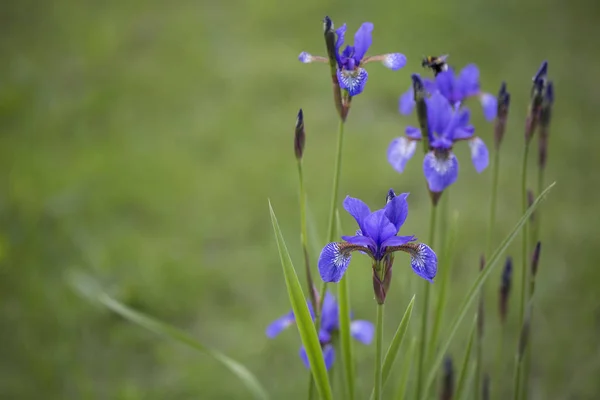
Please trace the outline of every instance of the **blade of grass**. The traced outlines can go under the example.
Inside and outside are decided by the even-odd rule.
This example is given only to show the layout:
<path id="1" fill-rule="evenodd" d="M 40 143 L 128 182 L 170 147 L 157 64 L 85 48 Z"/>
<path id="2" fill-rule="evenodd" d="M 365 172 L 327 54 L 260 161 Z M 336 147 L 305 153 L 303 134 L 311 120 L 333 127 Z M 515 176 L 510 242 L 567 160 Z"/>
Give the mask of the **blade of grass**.
<path id="1" fill-rule="evenodd" d="M 129 321 L 159 335 L 166 337 L 212 357 L 223 365 L 228 369 L 244 384 L 255 399 L 265 400 L 269 398 L 266 392 L 254 375 L 241 364 L 220 352 L 201 343 L 196 339 L 182 330 L 143 314 L 121 303 L 102 291 L 99 284 L 92 277 L 80 272 L 71 272 L 68 277 L 71 284 L 81 295 L 92 301 L 100 304 Z"/>
<path id="2" fill-rule="evenodd" d="M 307 305 L 307 302 L 302 290 L 299 280 L 290 257 L 282 234 L 272 207 L 269 200 L 269 210 L 278 248 L 287 289 L 289 297 L 302 343 L 306 351 L 309 362 L 312 375 L 320 397 L 325 400 L 333 400 L 332 392 L 317 332 Z"/>
<path id="3" fill-rule="evenodd" d="M 415 295 L 413 295 L 407 307 L 386 354 L 383 362 L 382 373 L 382 388 L 389 377 L 396 358 L 403 342 L 411 317 L 414 305 Z M 371 399 L 374 399 L 374 393 L 371 393 Z"/>
<path id="4" fill-rule="evenodd" d="M 440 347 L 433 364 L 429 366 L 429 373 L 425 383 L 425 389 L 421 398 L 426 398 L 429 389 L 435 380 L 436 374 L 443 360 L 443 358 L 457 330 L 459 325 L 466 314 L 469 307 L 477 296 L 479 290 L 482 285 L 490 275 L 501 256 L 518 234 L 528 220 L 530 216 L 541 203 L 556 183 L 555 181 L 543 191 L 529 208 L 521 217 L 513 229 L 498 247 L 488 261 L 488 263 L 469 290 L 458 312 L 450 326 L 449 332 L 445 337 L 446 339 Z"/>
<path id="5" fill-rule="evenodd" d="M 354 390 L 355 386 L 354 379 L 355 374 L 354 369 L 354 361 L 352 355 L 352 346 L 350 322 L 350 305 L 348 273 L 345 273 L 338 286 L 339 316 L 340 327 L 339 328 L 341 344 L 342 365 L 343 367 L 346 387 L 347 399 L 354 400 Z M 338 233 L 338 237 L 342 235 L 341 221 L 339 213 L 336 209 L 336 222 Z"/>
<path id="6" fill-rule="evenodd" d="M 476 314 L 471 328 L 467 345 L 458 381 L 457 386 L 455 393 L 455 398 L 460 399 L 463 397 L 462 394 L 466 386 L 465 386 L 467 378 L 468 370 L 472 347 L 477 326 L 477 314 Z"/>
<path id="7" fill-rule="evenodd" d="M 405 396 L 409 377 L 412 364 L 414 351 L 416 347 L 417 342 L 417 338 L 413 337 L 409 346 L 405 353 L 402 365 L 403 365 L 399 381 L 399 383 L 395 398 L 398 400 L 404 400 Z"/>

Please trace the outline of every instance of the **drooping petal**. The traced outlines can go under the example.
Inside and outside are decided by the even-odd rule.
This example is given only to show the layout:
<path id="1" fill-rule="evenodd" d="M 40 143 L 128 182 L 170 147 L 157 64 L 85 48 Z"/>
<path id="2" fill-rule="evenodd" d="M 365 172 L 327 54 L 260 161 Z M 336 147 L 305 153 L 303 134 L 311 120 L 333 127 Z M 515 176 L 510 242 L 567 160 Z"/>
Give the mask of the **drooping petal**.
<path id="1" fill-rule="evenodd" d="M 452 152 L 448 152 L 447 155 L 437 157 L 432 150 L 425 155 L 423 165 L 423 169 L 429 188 L 433 192 L 442 192 L 447 187 L 454 183 L 458 176 L 458 161 Z"/>
<path id="2" fill-rule="evenodd" d="M 417 141 L 422 139 L 421 131 L 418 127 L 408 126 L 405 128 L 405 132 L 406 136 L 413 140 L 417 140 Z"/>
<path id="3" fill-rule="evenodd" d="M 414 154 L 417 146 L 417 142 L 413 140 L 410 140 L 404 137 L 398 137 L 392 141 L 388 147 L 387 156 L 388 161 L 395 170 L 402 173 L 408 161 Z"/>
<path id="4" fill-rule="evenodd" d="M 437 273 L 437 265 L 438 263 L 436 254 L 430 247 L 423 243 L 411 243 L 401 246 L 396 250 L 406 251 L 411 257 L 411 266 L 414 272 L 419 276 L 431 282 L 432 282 Z"/>
<path id="5" fill-rule="evenodd" d="M 382 244 L 382 248 L 386 248 L 386 249 L 383 250 L 388 253 L 391 251 L 387 249 L 387 248 L 391 249 L 395 247 L 404 245 L 405 244 L 413 241 L 417 238 L 413 235 L 410 236 L 394 236 L 389 238 Z"/>
<path id="6" fill-rule="evenodd" d="M 364 320 L 356 320 L 351 322 L 350 326 L 351 332 L 352 337 L 357 340 L 367 345 L 371 343 L 373 339 L 375 330 L 374 326 L 371 322 Z"/>
<path id="7" fill-rule="evenodd" d="M 364 89 L 366 83 L 368 79 L 368 75 L 367 71 L 363 68 L 358 68 L 351 71 L 337 69 L 337 77 L 341 88 L 347 90 L 350 96 L 355 96 L 361 93 Z"/>
<path id="8" fill-rule="evenodd" d="M 322 349 L 326 368 L 329 370 L 333 364 L 335 357 L 334 347 L 330 344 L 326 344 Z M 306 351 L 302 345 L 299 352 L 300 357 L 303 363 L 307 369 L 310 369 L 310 365 Z"/>
<path id="9" fill-rule="evenodd" d="M 364 57 L 372 43 L 372 32 L 374 28 L 373 24 L 369 22 L 364 22 L 357 31 L 355 35 L 354 42 L 354 47 L 355 49 L 353 57 L 359 63 Z"/>
<path id="10" fill-rule="evenodd" d="M 484 115 L 487 120 L 490 121 L 494 120 L 496 118 L 498 106 L 497 99 L 496 97 L 488 93 L 482 93 L 479 95 L 479 99 L 482 106 Z"/>
<path id="11" fill-rule="evenodd" d="M 385 214 L 385 209 L 381 209 L 370 214 L 364 221 L 364 225 L 363 234 L 372 238 L 379 247 L 386 239 L 396 235 L 397 231 L 395 226 L 389 220 Z"/>
<path id="12" fill-rule="evenodd" d="M 324 282 L 339 282 L 343 276 L 351 260 L 351 253 L 354 251 L 360 251 L 371 252 L 368 248 L 361 246 L 348 243 L 333 242 L 326 245 L 319 256 L 318 265 L 319 272 Z"/>
<path id="13" fill-rule="evenodd" d="M 326 292 L 323 302 L 321 313 L 321 328 L 327 332 L 331 332 L 338 327 L 338 304 L 334 297 L 330 292 Z"/>
<path id="14" fill-rule="evenodd" d="M 407 198 L 410 193 L 404 193 L 397 195 L 390 201 L 386 204 L 385 209 L 385 214 L 388 219 L 396 228 L 396 234 L 398 233 L 401 227 L 404 223 L 408 215 L 408 207 Z"/>
<path id="15" fill-rule="evenodd" d="M 400 114 L 407 115 L 411 114 L 416 104 L 414 100 L 414 92 L 412 87 L 400 96 L 399 103 L 399 110 Z"/>
<path id="16" fill-rule="evenodd" d="M 362 201 L 362 200 L 348 196 L 344 200 L 343 205 L 344 209 L 355 219 L 361 231 L 363 230 L 363 221 L 371 212 L 367 204 Z"/>
<path id="17" fill-rule="evenodd" d="M 478 67 L 474 64 L 469 64 L 462 69 L 458 77 L 457 82 L 458 89 L 462 95 L 461 100 L 467 97 L 472 96 L 478 94 L 480 90 L 479 77 L 480 76 Z"/>
<path id="18" fill-rule="evenodd" d="M 284 330 L 295 322 L 295 320 L 293 312 L 289 312 L 289 313 L 279 318 L 271 323 L 266 329 L 266 336 L 270 338 L 274 338 Z"/>
<path id="19" fill-rule="evenodd" d="M 384 55 L 382 62 L 384 66 L 394 71 L 398 70 L 404 67 L 407 63 L 407 59 L 405 55 L 400 53 L 390 53 Z"/>
<path id="20" fill-rule="evenodd" d="M 471 152 L 471 156 L 473 164 L 477 172 L 480 173 L 484 171 L 487 167 L 489 163 L 489 153 L 487 148 L 483 140 L 478 137 L 475 137 L 469 140 L 469 144 Z"/>
<path id="21" fill-rule="evenodd" d="M 440 134 L 444 133 L 446 128 L 452 117 L 452 108 L 448 100 L 439 91 L 434 93 L 433 93 L 431 97 L 427 99 L 427 108 L 428 122 L 432 131 Z"/>

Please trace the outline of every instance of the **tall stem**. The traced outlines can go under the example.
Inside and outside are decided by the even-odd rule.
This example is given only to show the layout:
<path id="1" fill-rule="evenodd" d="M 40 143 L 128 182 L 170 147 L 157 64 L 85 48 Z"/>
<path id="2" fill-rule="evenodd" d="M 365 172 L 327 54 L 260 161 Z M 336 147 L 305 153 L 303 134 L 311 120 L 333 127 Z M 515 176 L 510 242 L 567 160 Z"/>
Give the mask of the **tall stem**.
<path id="1" fill-rule="evenodd" d="M 517 354 L 517 357 L 514 378 L 515 385 L 514 389 L 513 398 L 515 400 L 519 400 L 521 389 L 521 367 L 522 363 Z"/>
<path id="2" fill-rule="evenodd" d="M 500 338 L 498 342 L 498 345 L 496 359 L 496 375 L 495 379 L 498 384 L 495 385 L 496 398 L 500 398 L 501 394 L 500 390 L 502 390 L 502 386 L 500 384 L 503 380 L 503 371 L 504 373 L 503 364 L 504 356 L 503 352 L 505 336 L 506 327 L 504 322 L 501 322 L 500 333 Z"/>
<path id="3" fill-rule="evenodd" d="M 526 221 L 523 228 L 522 237 L 522 258 L 521 281 L 521 292 L 519 312 L 519 322 L 518 327 L 519 333 L 523 324 L 527 293 L 526 291 L 527 275 L 528 234 L 528 221 Z M 521 184 L 522 198 L 522 211 L 524 214 L 527 210 L 527 164 L 529 149 L 529 143 L 526 142 L 523 157 Z"/>
<path id="4" fill-rule="evenodd" d="M 307 288 L 310 300 L 314 309 L 317 306 L 316 295 L 310 267 L 309 254 L 308 250 L 306 208 L 306 195 L 303 176 L 302 160 L 298 160 L 298 166 L 300 206 L 301 237 L 301 243 L 303 251 L 305 264 L 305 271 L 307 283 Z"/>
<path id="5" fill-rule="evenodd" d="M 334 241 L 335 237 L 335 216 L 337 207 L 339 187 L 339 183 L 341 171 L 344 130 L 344 121 L 340 118 L 338 129 L 336 159 L 334 168 L 334 172 L 332 188 L 332 192 L 330 208 L 329 221 L 327 237 L 327 241 L 330 242 Z M 320 295 L 320 299 L 324 298 L 327 287 L 327 283 L 323 282 L 321 286 Z M 320 317 L 317 321 L 317 328 L 320 323 Z M 316 313 L 320 315 L 320 311 Z"/>
<path id="6" fill-rule="evenodd" d="M 430 283 L 427 281 L 423 281 L 424 288 L 423 293 L 423 305 L 421 326 L 421 330 L 419 340 L 419 349 L 417 361 L 417 373 L 416 394 L 415 399 L 421 399 L 424 377 L 425 373 L 424 368 L 424 362 L 426 358 L 426 350 L 428 327 L 429 295 Z M 428 245 L 434 249 L 435 230 L 437 213 L 437 206 L 432 203 L 430 217 L 429 238 Z"/>
<path id="7" fill-rule="evenodd" d="M 383 326 L 384 304 L 377 304 L 376 338 L 375 370 L 374 395 L 374 400 L 382 400 L 382 360 L 383 330 Z"/>

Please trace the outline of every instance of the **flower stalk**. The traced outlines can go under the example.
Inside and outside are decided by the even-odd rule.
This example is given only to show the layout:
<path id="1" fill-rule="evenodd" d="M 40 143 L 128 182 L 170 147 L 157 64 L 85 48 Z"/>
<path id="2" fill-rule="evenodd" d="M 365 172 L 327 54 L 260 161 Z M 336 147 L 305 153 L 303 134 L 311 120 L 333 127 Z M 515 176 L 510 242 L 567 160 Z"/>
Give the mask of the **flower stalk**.
<path id="1" fill-rule="evenodd" d="M 374 395 L 374 400 L 382 400 L 382 357 L 383 335 L 384 304 L 379 304 L 378 302 L 377 306 L 376 334 L 375 370 Z"/>

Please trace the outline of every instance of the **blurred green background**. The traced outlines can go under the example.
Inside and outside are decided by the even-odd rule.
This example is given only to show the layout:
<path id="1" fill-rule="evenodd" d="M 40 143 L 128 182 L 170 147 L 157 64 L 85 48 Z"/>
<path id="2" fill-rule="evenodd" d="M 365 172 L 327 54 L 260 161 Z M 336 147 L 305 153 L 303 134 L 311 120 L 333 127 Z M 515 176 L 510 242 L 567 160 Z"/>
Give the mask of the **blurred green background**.
<path id="1" fill-rule="evenodd" d="M 531 79 L 543 59 L 548 59 L 557 94 L 546 180 L 559 182 L 544 207 L 543 255 L 538 283 L 533 338 L 532 399 L 594 399 L 600 392 L 600 316 L 597 194 L 600 181 L 597 171 L 600 119 L 597 41 L 600 8 L 596 2 L 551 0 L 375 2 L 306 0 L 301 2 L 255 1 L 39 1 L 5 1 L 0 7 L 0 158 L 0 397 L 4 399 L 209 399 L 248 398 L 245 388 L 226 370 L 212 360 L 156 336 L 80 298 L 65 281 L 65 272 L 80 268 L 98 278 L 122 302 L 181 327 L 242 362 L 255 373 L 275 399 L 304 397 L 308 375 L 298 358 L 299 337 L 292 328 L 273 341 L 264 336 L 266 324 L 290 309 L 268 213 L 267 198 L 272 202 L 297 267 L 302 265 L 298 229 L 296 164 L 293 155 L 293 127 L 298 107 L 305 109 L 307 139 L 305 164 L 309 201 L 322 242 L 326 229 L 336 125 L 327 66 L 298 63 L 299 51 L 324 54 L 321 19 L 330 14 L 337 26 L 346 21 L 352 34 L 364 20 L 376 24 L 370 54 L 399 51 L 408 55 L 408 67 L 395 73 L 375 64 L 369 66 L 370 77 L 365 92 L 354 100 L 346 131 L 341 194 L 362 198 L 374 208 L 382 205 L 388 188 L 410 193 L 410 215 L 403 232 L 426 238 L 429 206 L 418 156 L 400 176 L 385 161 L 387 144 L 415 119 L 397 114 L 397 97 L 409 87 L 411 71 L 423 72 L 419 61 L 423 54 L 449 53 L 457 69 L 472 61 L 480 65 L 483 89 L 495 94 L 502 80 L 507 80 L 513 101 L 503 151 L 496 241 L 500 240 L 520 217 L 519 177 L 524 119 Z M 450 194 L 451 207 L 460 213 L 460 233 L 450 292 L 449 319 L 475 276 L 485 239 L 490 172 L 478 175 L 470 165 L 467 145 L 456 148 L 463 169 Z M 390 338 L 420 280 L 410 272 L 407 258 L 398 257 L 386 317 L 386 339 Z M 369 264 L 363 257 L 357 257 L 350 270 L 352 303 L 356 318 L 375 319 Z M 489 366 L 497 348 L 497 272 L 487 285 Z M 360 391 L 365 392 L 371 386 L 373 347 L 358 345 Z M 483 120 L 478 103 L 471 102 L 478 134 L 491 144 L 491 125 Z M 469 316 L 450 350 L 458 362 L 462 357 Z M 503 380 L 491 380 L 506 399 L 512 388 L 509 371 Z M 511 341 L 515 338 L 516 296 L 512 296 L 510 328 Z M 352 219 L 343 214 L 344 230 L 354 231 Z M 520 240 L 508 252 L 520 261 Z M 506 350 L 507 368 L 513 357 L 511 346 Z"/>

